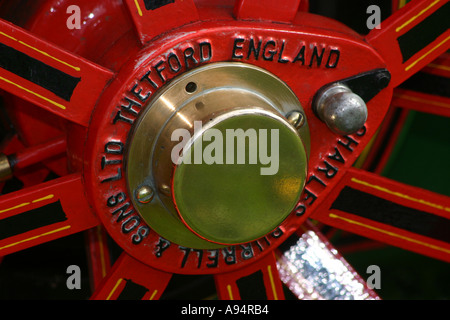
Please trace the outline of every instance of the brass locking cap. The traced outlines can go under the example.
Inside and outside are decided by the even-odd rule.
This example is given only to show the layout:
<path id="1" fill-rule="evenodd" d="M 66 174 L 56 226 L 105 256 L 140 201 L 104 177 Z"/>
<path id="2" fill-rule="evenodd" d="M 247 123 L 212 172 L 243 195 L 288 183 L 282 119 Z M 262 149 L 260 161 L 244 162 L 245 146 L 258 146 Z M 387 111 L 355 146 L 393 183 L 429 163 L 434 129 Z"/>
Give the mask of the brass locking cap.
<path id="1" fill-rule="evenodd" d="M 279 79 L 261 68 L 241 63 L 213 63 L 190 71 L 175 79 L 158 93 L 142 112 L 134 126 L 127 146 L 126 171 L 128 186 L 135 208 L 151 228 L 166 239 L 187 247 L 206 249 L 247 242 L 260 238 L 280 225 L 296 206 L 305 183 L 309 148 L 309 130 L 304 112 L 294 93 Z"/>

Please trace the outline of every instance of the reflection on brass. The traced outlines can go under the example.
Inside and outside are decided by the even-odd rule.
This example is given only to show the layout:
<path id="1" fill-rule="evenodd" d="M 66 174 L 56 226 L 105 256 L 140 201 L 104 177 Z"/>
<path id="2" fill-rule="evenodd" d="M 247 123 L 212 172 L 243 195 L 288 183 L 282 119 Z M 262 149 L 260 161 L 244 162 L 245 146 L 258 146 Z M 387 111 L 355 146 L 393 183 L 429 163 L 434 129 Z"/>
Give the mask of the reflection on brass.
<path id="1" fill-rule="evenodd" d="M 274 230 L 292 211 L 299 198 L 305 183 L 309 150 L 309 129 L 305 116 L 300 126 L 289 121 L 287 116 L 297 112 L 301 118 L 304 112 L 296 96 L 280 79 L 260 68 L 248 64 L 223 62 L 205 65 L 190 71 L 173 80 L 157 94 L 145 107 L 132 129 L 127 149 L 125 169 L 129 192 L 135 195 L 140 186 L 147 185 L 156 192 L 150 202 L 144 204 L 133 197 L 132 201 L 136 209 L 150 227 L 167 240 L 192 248 L 210 249 L 254 240 Z M 267 140 L 278 135 L 279 157 L 275 173 L 262 175 L 261 163 L 250 163 L 250 153 L 246 154 L 246 163 L 212 163 L 193 161 L 189 163 L 188 159 L 196 160 L 195 154 L 203 154 L 213 139 L 206 140 L 211 128 L 225 136 L 228 130 L 253 130 L 267 134 Z M 176 130 L 184 130 L 189 140 L 182 150 L 178 150 L 178 160 L 174 161 L 172 152 L 179 144 L 183 137 L 173 135 Z"/>
<path id="2" fill-rule="evenodd" d="M 10 179 L 12 176 L 12 171 L 11 166 L 9 162 L 8 158 L 5 154 L 1 153 L 0 156 L 0 181 L 4 181 Z"/>

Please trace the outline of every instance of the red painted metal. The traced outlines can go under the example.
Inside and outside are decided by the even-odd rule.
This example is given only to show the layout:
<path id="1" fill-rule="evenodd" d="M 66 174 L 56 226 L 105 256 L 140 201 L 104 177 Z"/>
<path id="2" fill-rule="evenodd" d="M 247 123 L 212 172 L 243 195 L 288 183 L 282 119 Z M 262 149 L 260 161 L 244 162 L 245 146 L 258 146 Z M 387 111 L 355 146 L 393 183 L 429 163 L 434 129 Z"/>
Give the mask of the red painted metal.
<path id="1" fill-rule="evenodd" d="M 48 142 L 24 149 L 20 151 L 15 154 L 15 160 L 14 169 L 19 170 L 27 167 L 34 164 L 39 163 L 55 156 L 57 156 L 66 152 L 66 141 L 65 136 Z"/>
<path id="2" fill-rule="evenodd" d="M 344 244 L 336 246 L 336 249 L 341 255 L 346 256 L 346 255 L 355 253 L 360 252 L 366 252 L 369 250 L 373 250 L 386 248 L 388 245 L 384 243 L 376 241 L 369 239 L 362 239 L 362 240 L 354 242 L 350 242 L 349 244 Z"/>
<path id="3" fill-rule="evenodd" d="M 49 170 L 44 166 L 39 163 L 21 170 L 16 169 L 14 173 L 15 178 L 16 178 L 22 183 L 24 188 L 30 187 L 34 185 L 38 184 L 44 181 L 49 174 Z M 5 139 L 2 143 L 2 153 L 9 155 L 22 152 L 25 148 L 21 141 L 19 139 L 16 134 Z M 4 183 L 1 183 L 3 188 Z"/>
<path id="4" fill-rule="evenodd" d="M 298 11 L 301 0 L 278 1 L 274 0 L 264 0 L 256 2 L 251 0 L 237 0 L 234 9 L 234 14 L 237 19 L 246 20 L 262 20 L 280 22 L 291 23 Z"/>
<path id="5" fill-rule="evenodd" d="M 127 285 L 141 287 L 142 299 L 159 299 L 173 273 L 198 274 L 214 273 L 220 297 L 228 299 L 241 296 L 235 281 L 261 269 L 269 299 L 283 298 L 283 294 L 275 265 L 274 250 L 299 228 L 309 217 L 395 245 L 448 261 L 448 244 L 354 217 L 344 212 L 330 213 L 328 209 L 344 186 L 353 185 L 391 201 L 431 210 L 432 214 L 448 217 L 448 212 L 410 199 L 421 199 L 449 208 L 448 198 L 391 181 L 373 174 L 350 168 L 377 131 L 387 112 L 395 87 L 423 67 L 429 72 L 448 76 L 448 57 L 435 59 L 448 48 L 449 30 L 444 32 L 405 62 L 402 58 L 397 39 L 444 5 L 447 1 L 413 1 L 386 20 L 364 38 L 338 22 L 305 12 L 309 2 L 296 0 L 281 2 L 267 0 L 255 7 L 252 1 L 207 1 L 175 0 L 154 9 L 141 0 L 95 2 L 86 0 L 70 1 L 82 8 L 84 28 L 69 32 L 59 26 L 65 25 L 67 1 L 45 0 L 36 10 L 23 29 L 5 21 L 0 21 L 0 42 L 71 76 L 81 78 L 68 102 L 47 90 L 4 69 L 0 69 L 0 88 L 21 98 L 17 100 L 6 95 L 5 99 L 11 120 L 19 130 L 19 136 L 9 141 L 8 154 L 16 153 L 23 167 L 44 158 L 41 144 L 63 136 L 47 146 L 57 155 L 66 141 L 67 156 L 49 162 L 33 174 L 22 175 L 27 182 L 25 189 L 0 197 L 0 219 L 5 219 L 59 200 L 67 217 L 67 222 L 42 227 L 0 240 L 0 256 L 102 224 L 111 236 L 125 251 L 109 272 L 105 258 L 104 236 L 91 229 L 89 238 L 95 291 L 93 299 L 114 299 L 126 293 Z M 114 217 L 114 212 L 130 200 L 123 172 L 123 151 L 131 126 L 147 103 L 163 85 L 183 72 L 204 64 L 220 61 L 232 61 L 254 64 L 275 74 L 293 90 L 305 110 L 312 136 L 308 182 L 297 208 L 277 230 L 252 243 L 215 250 L 195 250 L 170 243 L 148 228 L 136 213 L 130 214 L 137 224 L 125 225 Z M 335 136 L 314 114 L 311 107 L 313 97 L 322 86 L 368 71 L 387 67 L 392 76 L 391 84 L 368 102 L 369 117 L 364 128 L 351 136 Z M 352 178 L 407 195 L 408 199 L 353 182 Z M 407 102 L 399 89 L 393 99 L 400 107 L 419 108 Z M 40 184 L 49 168 L 64 177 Z M 431 113 L 448 115 L 445 108 L 434 106 Z M 427 104 L 442 100 L 434 97 Z M 431 98 L 415 94 L 414 98 Z"/>
<path id="6" fill-rule="evenodd" d="M 86 241 L 88 249 L 88 257 L 90 276 L 91 283 L 90 284 L 93 292 L 97 289 L 102 281 L 107 275 L 111 269 L 111 262 L 110 249 L 107 243 L 107 234 L 102 226 L 97 226 L 86 231 Z"/>
<path id="7" fill-rule="evenodd" d="M 404 89 L 398 88 L 394 93 L 393 98 L 392 105 L 395 106 L 427 113 L 435 114 L 441 116 L 450 117 L 450 98 L 441 96 L 418 92 L 411 90 Z"/>
<path id="8" fill-rule="evenodd" d="M 423 72 L 425 72 L 446 78 L 450 78 L 450 54 L 446 53 L 444 53 L 441 55 L 421 70 Z"/>
<path id="9" fill-rule="evenodd" d="M 0 254 L 4 255 L 33 246 L 48 241 L 59 238 L 94 227 L 99 224 L 98 219 L 91 210 L 89 205 L 83 196 L 84 188 L 79 174 L 73 174 L 68 176 L 42 183 L 38 185 L 20 190 L 0 197 L 0 219 L 5 221 L 10 220 L 10 228 L 15 229 L 12 231 L 8 230 L 7 237 L 3 233 L 0 242 Z M 23 220 L 20 216 L 26 212 L 32 211 L 50 204 L 57 204 L 60 203 L 63 212 L 54 220 L 47 217 L 40 222 L 28 224 L 31 219 Z M 23 226 L 17 225 L 17 221 L 22 222 Z"/>
<path id="10" fill-rule="evenodd" d="M 22 29 L 5 21 L 0 21 L 1 39 L 2 43 L 26 55 L 79 80 L 69 98 L 63 98 L 43 87 L 13 73 L 4 69 L 0 69 L 0 79 L 2 89 L 21 97 L 61 117 L 82 125 L 87 126 L 96 100 L 108 82 L 112 77 L 112 72 L 80 57 L 74 55 L 38 38 Z"/>
<path id="11" fill-rule="evenodd" d="M 148 43 L 153 38 L 171 29 L 176 28 L 189 23 L 197 21 L 199 18 L 196 6 L 193 0 L 182 0 L 166 1 L 167 5 L 162 5 L 155 1 L 133 0 L 125 0 L 132 18 L 140 40 L 144 44 Z"/>
<path id="12" fill-rule="evenodd" d="M 397 108 L 394 103 L 389 110 L 382 124 L 379 129 L 373 142 L 366 151 L 367 154 L 360 168 L 374 173 L 381 174 L 392 153 L 394 147 L 398 140 L 399 135 L 406 120 L 409 112 L 400 108 Z"/>
<path id="13" fill-rule="evenodd" d="M 339 146 L 346 163 L 335 163 L 338 168 L 349 167 L 379 126 L 388 107 L 392 92 L 389 87 L 369 102 L 369 107 L 373 110 L 365 128 L 351 137 L 339 137 L 328 130 L 325 124 L 316 118 L 310 106 L 312 98 L 319 88 L 329 83 L 350 77 L 365 71 L 385 67 L 378 56 L 360 37 L 350 36 L 331 30 L 326 31 L 316 29 L 315 24 L 298 28 L 279 24 L 273 25 L 265 22 L 230 21 L 226 23 L 210 21 L 198 23 L 180 28 L 153 42 L 143 49 L 139 61 L 131 60 L 122 68 L 115 81 L 107 88 L 93 117 L 88 135 L 86 166 L 86 185 L 90 199 L 108 231 L 122 247 L 134 257 L 156 268 L 182 273 L 215 273 L 238 268 L 253 261 L 240 258 L 241 247 L 236 246 L 238 263 L 228 265 L 221 259 L 217 268 L 207 267 L 211 252 L 202 252 L 203 261 L 193 250 L 185 262 L 185 253 L 175 244 L 169 245 L 160 257 L 154 256 L 163 241 L 158 234 L 148 229 L 140 219 L 133 233 L 123 234 L 122 223 L 111 222 L 111 213 L 120 207 L 113 208 L 108 206 L 108 199 L 114 199 L 121 192 L 125 193 L 124 204 L 130 201 L 123 172 L 123 151 L 120 146 L 125 145 L 131 125 L 144 105 L 161 86 L 185 70 L 207 63 L 229 60 L 254 64 L 264 68 L 282 79 L 296 94 L 305 109 L 311 130 L 315 133 L 311 148 L 311 170 L 320 176 L 321 181 L 311 181 L 307 188 L 318 195 L 332 188 L 333 183 L 339 179 L 340 172 L 331 178 L 321 169 L 324 165 L 320 157 L 334 152 L 334 148 Z M 305 208 L 312 205 L 313 199 L 306 193 L 297 210 L 280 226 L 282 235 L 277 238 L 270 236 L 272 242 L 281 243 L 306 219 Z M 261 52 L 256 56 L 252 51 L 249 55 L 250 43 L 261 41 Z M 262 250 L 255 250 L 255 261 L 272 250 L 263 246 Z M 117 152 L 106 152 L 108 144 L 121 151 Z M 113 165 L 101 166 L 105 161 L 112 161 Z M 318 61 L 315 55 L 319 52 L 324 55 Z M 139 239 L 139 245 L 133 244 L 133 238 Z M 180 60 L 180 68 L 173 68 L 178 65 L 174 59 Z M 192 52 L 193 58 L 184 58 Z"/>
<path id="14" fill-rule="evenodd" d="M 73 52 L 85 59 L 101 65 L 110 70 L 117 71 L 118 65 L 117 60 L 110 65 L 106 65 L 99 62 L 102 56 L 111 49 L 116 41 L 123 38 L 132 40 L 134 45 L 138 45 L 138 41 L 136 41 L 134 27 L 129 15 L 122 1 L 112 0 L 94 1 L 78 0 L 74 0 L 70 2 L 57 0 L 41 0 L 32 2 L 38 8 L 29 8 L 34 11 L 32 15 L 26 17 L 26 21 L 22 23 L 24 28 L 31 31 L 35 35 L 44 40 L 54 43 L 68 51 Z M 67 21 L 71 14 L 66 12 L 69 5 L 77 5 L 80 9 L 80 16 L 81 28 L 68 30 L 66 26 Z M 132 51 L 122 52 L 122 56 L 128 58 Z"/>
<path id="15" fill-rule="evenodd" d="M 366 39 L 383 57 L 392 76 L 392 85 L 397 86 L 436 58 L 448 48 L 450 41 L 450 30 L 448 29 L 430 42 L 407 59 L 403 59 L 398 40 L 403 35 L 409 32 L 440 8 L 448 3 L 444 0 L 436 1 L 422 0 L 420 1 L 411 1 L 388 18 L 382 22 L 379 29 L 374 29 L 367 35 Z"/>
<path id="16" fill-rule="evenodd" d="M 155 300 L 159 299 L 168 283 L 171 278 L 172 274 L 154 269 L 136 260 L 125 253 L 123 253 L 107 276 L 94 293 L 92 297 L 93 300 L 114 300 L 118 298 L 122 295 L 122 299 L 128 299 Z M 131 293 L 127 293 L 127 286 L 131 286 L 138 289 Z"/>
<path id="17" fill-rule="evenodd" d="M 436 215 L 450 220 L 450 198 L 427 190 L 403 184 L 381 176 L 361 170 L 352 168 L 347 170 L 345 176 L 315 211 L 311 217 L 329 225 L 368 237 L 373 239 L 445 261 L 450 261 L 450 243 L 413 232 L 347 212 L 332 208 L 333 203 L 345 187 L 350 187 L 400 205 L 422 211 L 431 216 Z M 387 221 L 399 219 L 393 216 Z M 381 210 L 378 215 L 384 215 Z"/>
<path id="18" fill-rule="evenodd" d="M 244 268 L 239 269 L 238 271 L 219 274 L 214 276 L 219 298 L 225 300 L 241 300 L 241 294 L 237 282 L 250 275 L 260 272 L 264 283 L 266 293 L 258 293 L 262 296 L 266 296 L 268 300 L 284 300 L 284 295 L 282 287 L 282 284 L 277 271 L 276 259 L 274 253 L 271 253 L 258 261 L 258 262 Z"/>

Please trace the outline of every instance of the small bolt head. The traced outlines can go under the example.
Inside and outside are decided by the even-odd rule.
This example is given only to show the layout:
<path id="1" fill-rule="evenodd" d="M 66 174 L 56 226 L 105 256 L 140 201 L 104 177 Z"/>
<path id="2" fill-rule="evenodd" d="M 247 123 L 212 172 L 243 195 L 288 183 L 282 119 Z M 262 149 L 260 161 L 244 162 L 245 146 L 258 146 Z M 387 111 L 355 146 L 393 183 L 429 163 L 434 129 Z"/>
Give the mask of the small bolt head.
<path id="1" fill-rule="evenodd" d="M 163 194 L 167 196 L 171 196 L 171 187 L 165 184 L 163 184 L 159 187 L 159 191 Z"/>
<path id="2" fill-rule="evenodd" d="M 141 203 L 146 204 L 144 203 L 148 203 L 153 199 L 154 195 L 154 192 L 152 188 L 146 185 L 143 185 L 136 190 L 136 199 Z"/>
<path id="3" fill-rule="evenodd" d="M 297 129 L 301 128 L 305 122 L 305 117 L 301 112 L 297 111 L 292 111 L 287 115 L 287 119 L 289 123 L 295 127 Z"/>
<path id="4" fill-rule="evenodd" d="M 322 121 L 324 121 L 333 132 L 344 135 L 353 133 L 362 128 L 367 119 L 368 113 L 367 107 L 363 99 L 354 93 L 348 88 L 348 87 L 338 84 L 329 87 L 319 93 L 314 106 L 316 113 Z"/>

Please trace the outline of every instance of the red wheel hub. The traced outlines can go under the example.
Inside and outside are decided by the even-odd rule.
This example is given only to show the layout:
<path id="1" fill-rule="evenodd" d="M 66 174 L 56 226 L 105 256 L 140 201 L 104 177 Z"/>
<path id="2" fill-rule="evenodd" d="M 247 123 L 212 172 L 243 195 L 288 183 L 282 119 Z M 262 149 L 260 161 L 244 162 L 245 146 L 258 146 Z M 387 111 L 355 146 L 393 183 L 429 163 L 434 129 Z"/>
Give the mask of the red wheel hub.
<path id="1" fill-rule="evenodd" d="M 89 201 L 82 208 L 91 208 L 109 234 L 125 253 L 117 265 L 118 270 L 131 260 L 137 269 L 148 267 L 156 273 L 207 274 L 221 274 L 238 270 L 249 270 L 259 263 L 273 266 L 272 255 L 274 250 L 300 229 L 318 208 L 326 211 L 322 205 L 329 195 L 334 200 L 344 181 L 353 181 L 348 176 L 352 166 L 379 128 L 390 106 L 394 88 L 447 46 L 448 30 L 410 55 L 405 53 L 408 39 L 400 41 L 392 54 L 386 54 L 388 45 L 383 43 L 383 38 L 392 39 L 395 26 L 400 23 L 409 24 L 408 20 L 427 8 L 425 1 L 416 1 L 403 16 L 394 16 L 382 31 L 362 37 L 343 25 L 329 19 L 299 11 L 299 1 L 288 1 L 294 9 L 281 8 L 273 1 L 264 1 L 268 7 L 254 7 L 247 1 L 230 2 L 223 6 L 214 6 L 206 1 L 125 1 L 132 18 L 122 12 L 118 1 L 106 1 L 100 5 L 91 1 L 77 1 L 83 12 L 83 29 L 71 31 L 58 28 L 68 17 L 57 13 L 68 6 L 68 1 L 43 1 L 27 24 L 30 31 L 46 40 L 39 39 L 6 22 L 0 23 L 0 31 L 8 35 L 0 40 L 13 52 L 20 52 L 45 62 L 48 73 L 58 67 L 66 87 L 53 91 L 40 82 L 26 88 L 20 77 L 27 77 L 7 65 L 0 75 L 5 81 L 5 89 L 26 99 L 12 98 L 7 109 L 24 143 L 31 146 L 52 140 L 57 136 L 66 136 L 67 156 L 46 160 L 46 167 L 62 176 L 73 174 L 60 183 L 64 189 L 59 198 L 69 197 L 71 187 L 85 190 L 79 193 Z M 133 156 L 128 153 L 134 139 L 133 131 L 153 102 L 176 80 L 191 71 L 224 62 L 256 67 L 278 79 L 297 97 L 311 140 L 300 137 L 308 150 L 308 173 L 301 196 L 282 222 L 262 237 L 248 242 L 213 246 L 203 249 L 192 248 L 169 240 L 149 226 L 134 203 L 136 195 L 130 188 L 127 178 L 127 165 Z M 316 106 L 325 89 L 339 85 L 358 97 L 367 108 L 367 119 L 352 132 L 338 134 L 332 131 L 329 119 Z M 97 220 L 91 216 L 91 221 L 78 229 L 93 227 Z M 103 297 L 106 291 L 112 293 L 109 283 L 97 297 Z M 287 114 L 280 114 L 285 122 L 293 123 Z M 45 109 L 45 122 L 40 115 L 41 108 Z M 35 63 L 31 58 L 24 58 L 26 63 Z M 46 41 L 56 43 L 64 49 L 51 45 Z M 412 62 L 415 54 L 424 54 Z M 68 206 L 76 206 L 72 198 Z M 331 209 L 333 200 L 326 200 Z M 67 51 L 75 52 L 84 58 L 76 56 Z M 17 74 L 7 79 L 11 72 Z M 19 47 L 26 42 L 27 48 Z M 229 86 L 236 84 L 230 79 Z"/>
<path id="2" fill-rule="evenodd" d="M 128 190 L 123 166 L 126 145 L 129 141 L 130 130 L 147 103 L 158 90 L 185 71 L 210 63 L 225 61 L 243 62 L 261 67 L 282 79 L 296 95 L 303 106 L 310 106 L 316 92 L 324 85 L 342 80 L 369 71 L 384 68 L 385 64 L 374 51 L 358 37 L 327 30 L 327 35 L 313 26 L 298 28 L 262 23 L 230 21 L 224 22 L 207 22 L 190 25 L 167 34 L 142 50 L 122 68 L 116 79 L 105 92 L 93 116 L 88 134 L 86 180 L 96 212 L 102 212 L 99 216 L 115 240 L 134 257 L 156 268 L 179 273 L 212 273 L 238 268 L 254 261 L 287 239 L 308 217 L 306 208 L 313 204 L 312 194 L 317 195 L 330 189 L 336 175 L 340 169 L 351 165 L 379 126 L 389 105 L 392 90 L 386 89 L 368 103 L 369 118 L 364 129 L 349 137 L 337 137 L 308 108 L 304 111 L 314 134 L 312 141 L 309 166 L 313 172 L 307 185 L 305 196 L 296 209 L 277 230 L 256 242 L 235 246 L 234 264 L 227 264 L 227 255 L 220 255 L 218 250 L 203 252 L 203 261 L 198 260 L 198 255 L 190 255 L 188 260 L 183 259 L 185 254 L 179 245 L 170 243 L 148 227 L 135 210 L 127 219 L 117 219 L 118 211 L 131 211 L 132 204 Z M 324 163 L 318 155 L 325 154 L 334 155 L 337 151 L 345 163 L 336 160 Z M 254 254 L 251 259 L 244 254 L 250 246 Z M 213 269 L 210 262 L 212 258 L 217 260 Z"/>

